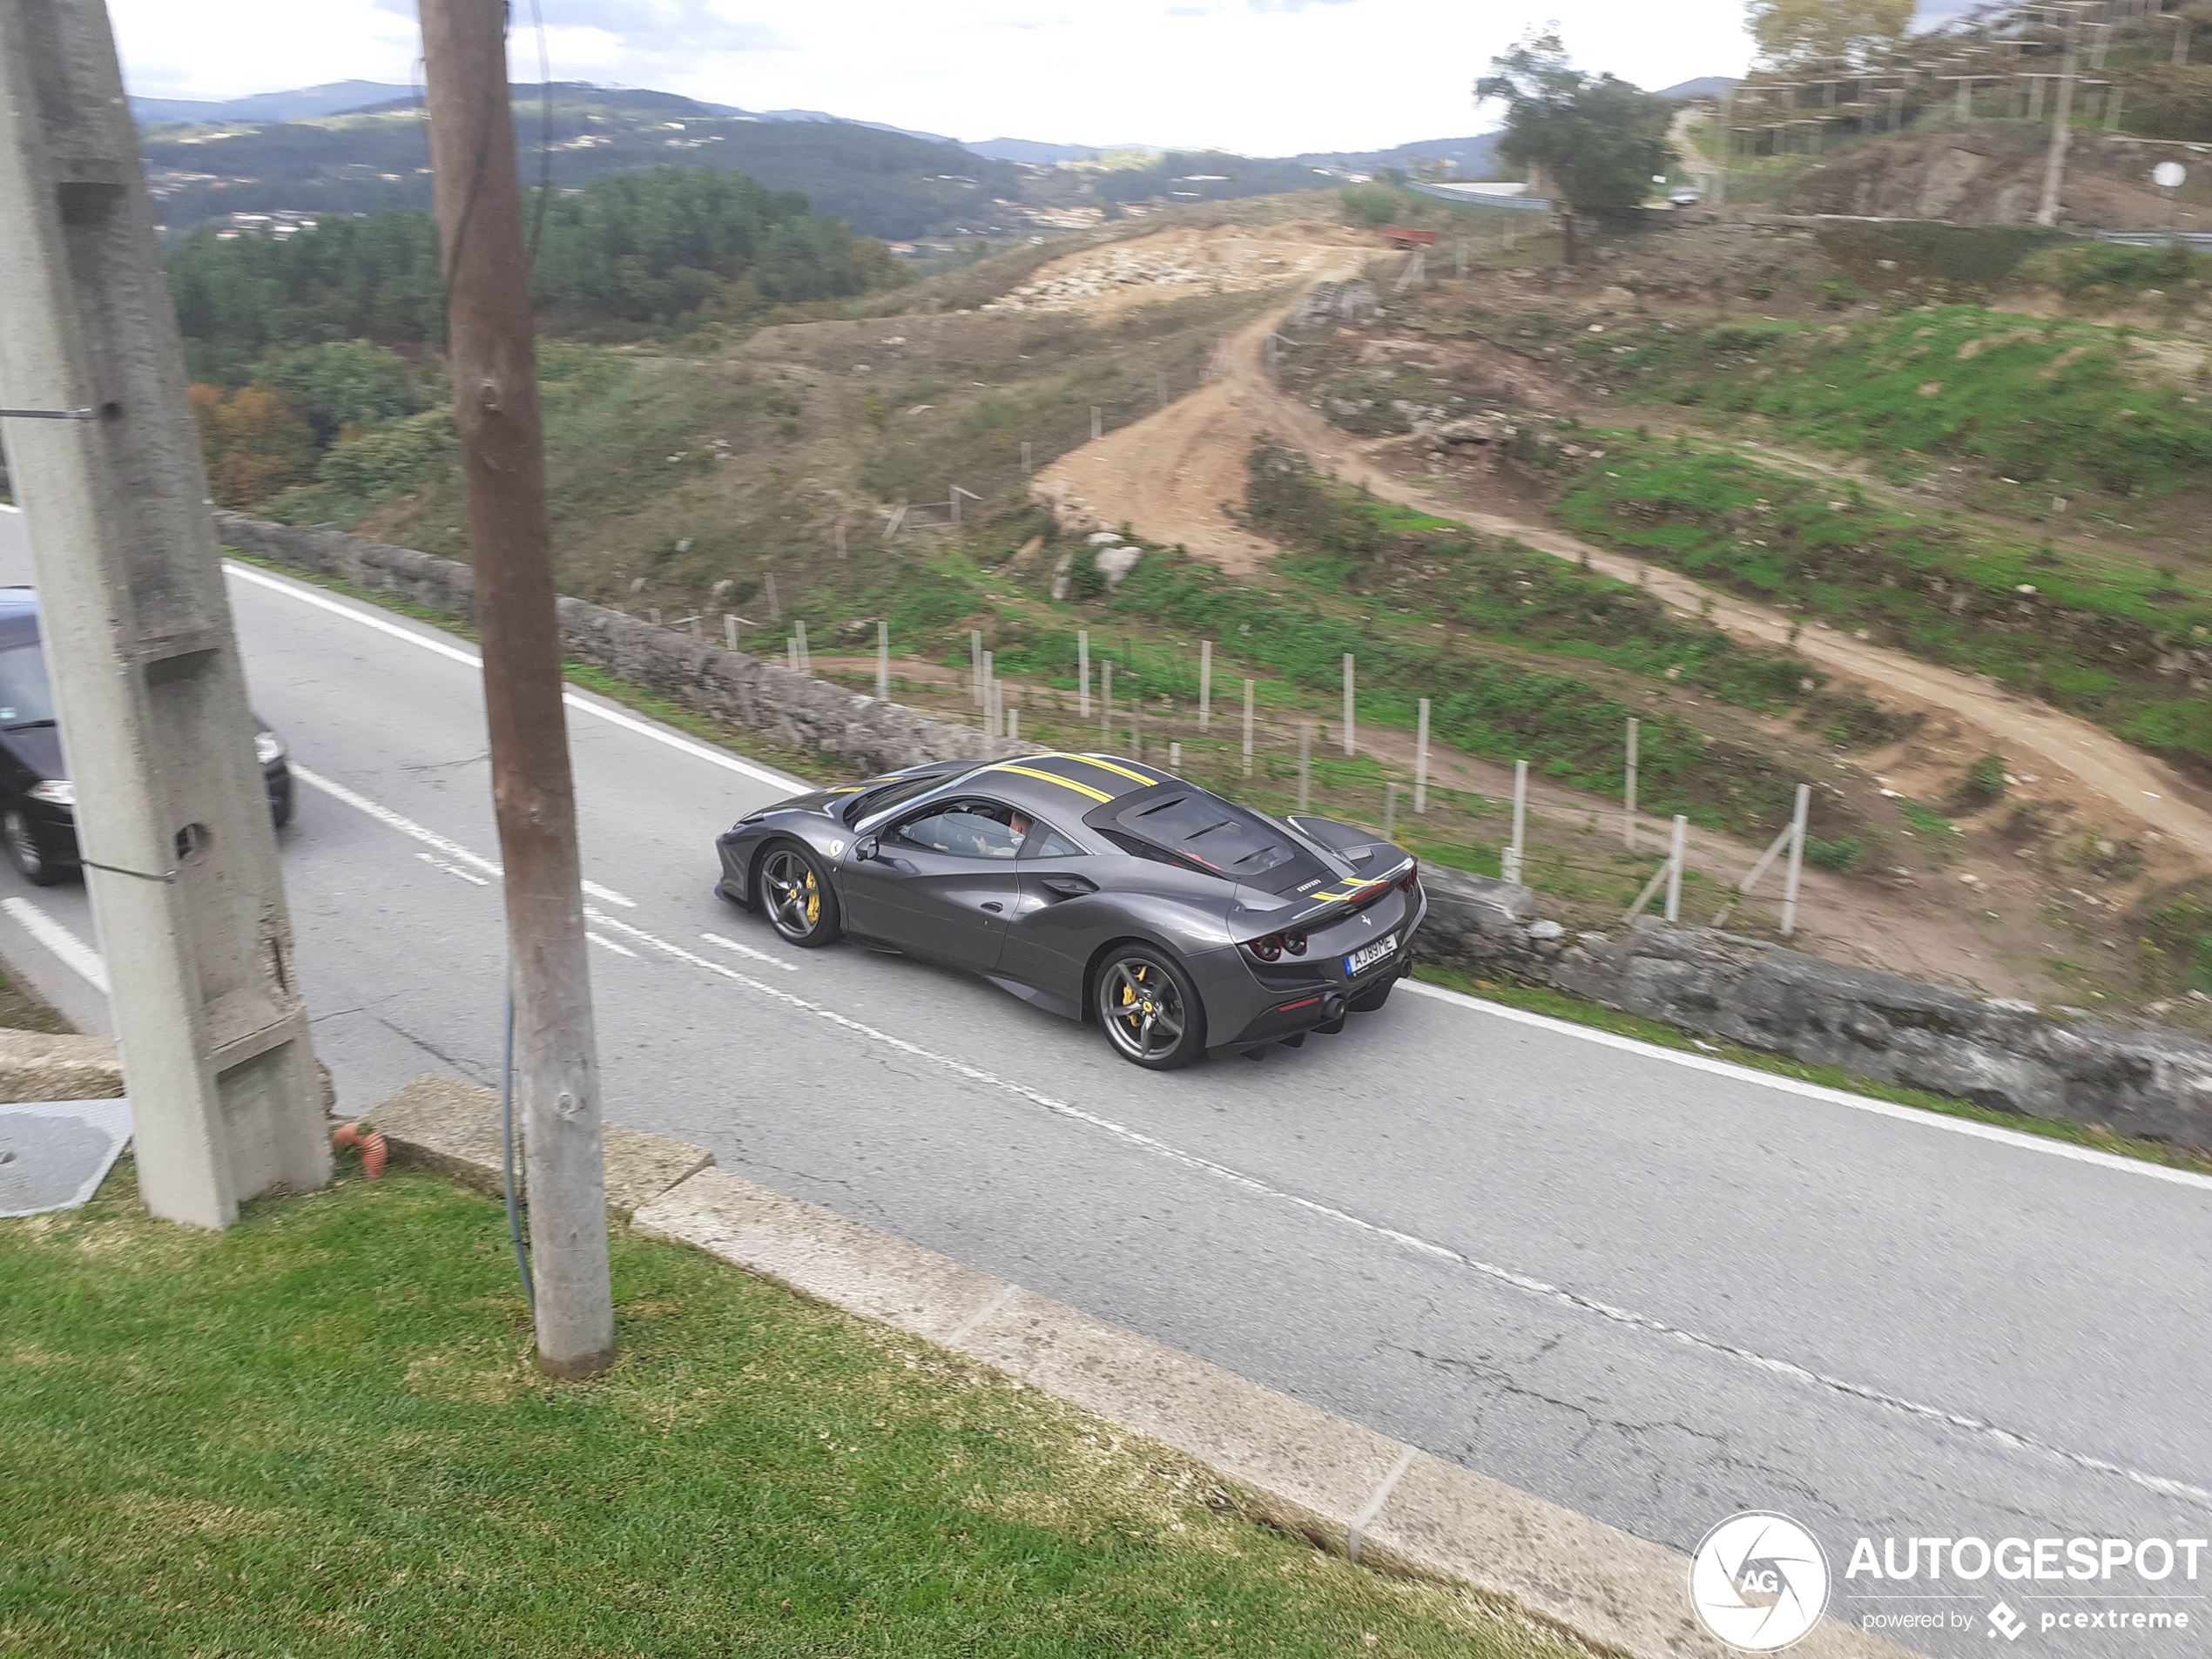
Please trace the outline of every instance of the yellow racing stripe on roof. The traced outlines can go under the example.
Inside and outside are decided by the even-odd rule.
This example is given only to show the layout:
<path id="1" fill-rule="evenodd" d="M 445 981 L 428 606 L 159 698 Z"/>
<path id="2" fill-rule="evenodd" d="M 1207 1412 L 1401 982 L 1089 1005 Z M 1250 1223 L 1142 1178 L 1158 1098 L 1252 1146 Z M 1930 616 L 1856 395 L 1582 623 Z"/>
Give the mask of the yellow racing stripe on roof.
<path id="1" fill-rule="evenodd" d="M 1114 762 L 1089 754 L 1057 754 L 1050 756 L 1042 756 L 1037 759 L 1069 759 L 1096 766 L 1133 780 L 1146 786 L 1155 786 L 1163 779 L 1150 777 Z"/>
<path id="2" fill-rule="evenodd" d="M 1049 772 L 1008 762 L 1002 762 L 984 769 L 988 772 L 1003 771 L 1041 780 L 1052 782 L 1087 796 L 1101 803 L 1109 803 L 1115 797 L 1084 784 Z"/>

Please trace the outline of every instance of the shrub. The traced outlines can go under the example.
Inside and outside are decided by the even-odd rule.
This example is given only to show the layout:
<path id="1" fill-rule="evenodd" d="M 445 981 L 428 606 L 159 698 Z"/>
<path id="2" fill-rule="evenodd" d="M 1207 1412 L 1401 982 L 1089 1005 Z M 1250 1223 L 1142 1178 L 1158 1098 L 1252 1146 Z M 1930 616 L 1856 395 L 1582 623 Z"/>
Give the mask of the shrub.
<path id="1" fill-rule="evenodd" d="M 1804 847 L 1804 860 L 1818 868 L 1844 873 L 1858 867 L 1866 857 L 1866 846 L 1859 839 L 1847 835 L 1827 839 L 1808 837 Z"/>

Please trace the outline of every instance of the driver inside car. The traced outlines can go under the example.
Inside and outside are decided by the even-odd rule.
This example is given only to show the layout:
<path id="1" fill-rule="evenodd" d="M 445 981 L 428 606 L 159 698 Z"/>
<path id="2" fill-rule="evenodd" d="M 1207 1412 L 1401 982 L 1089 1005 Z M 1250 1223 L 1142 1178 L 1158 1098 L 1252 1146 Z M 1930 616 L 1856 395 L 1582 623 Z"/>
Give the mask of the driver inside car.
<path id="1" fill-rule="evenodd" d="M 998 860 L 1014 860 L 1033 824 L 1027 815 L 993 803 L 963 800 L 947 811 L 919 819 L 904 833 L 907 839 L 934 850 L 961 855 Z"/>

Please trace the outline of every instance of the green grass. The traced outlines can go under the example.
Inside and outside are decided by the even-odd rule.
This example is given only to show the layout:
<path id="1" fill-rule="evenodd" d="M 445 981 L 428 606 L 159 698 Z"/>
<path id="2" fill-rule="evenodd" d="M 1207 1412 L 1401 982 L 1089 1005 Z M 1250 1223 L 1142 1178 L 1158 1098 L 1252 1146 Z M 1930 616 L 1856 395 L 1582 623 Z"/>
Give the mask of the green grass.
<path id="1" fill-rule="evenodd" d="M 1829 327 L 1756 320 L 1703 329 L 1656 326 L 1582 338 L 1577 352 L 1628 385 L 1630 398 L 1706 411 L 1723 425 L 1753 413 L 1793 440 L 1866 456 L 1966 459 L 2060 494 L 2160 495 L 2202 485 L 2212 464 L 2212 406 L 2177 385 L 2149 382 L 2132 371 L 2127 331 L 1964 306 L 1946 306 Z"/>
<path id="2" fill-rule="evenodd" d="M 2176 645 L 2212 648 L 2212 593 L 2199 578 L 2121 558 L 2100 561 L 2073 551 L 2027 546 L 2000 535 L 1875 502 L 1849 484 L 1809 481 L 1732 453 L 1608 431 L 1604 461 L 1589 462 L 1565 487 L 1554 509 L 1561 523 L 1579 534 L 1777 607 L 1849 629 L 1928 660 L 1976 672 L 2092 718 L 2143 746 L 2197 760 L 2212 759 L 2212 707 L 2187 691 L 2187 678 L 2157 671 Z"/>
<path id="3" fill-rule="evenodd" d="M 1478 980 L 1452 968 L 1424 964 L 1416 968 L 1416 978 L 1480 999 L 1583 1025 L 1675 1050 L 1701 1053 L 1726 1062 L 1829 1089 L 2183 1170 L 2212 1175 L 2212 1157 L 2185 1148 L 2118 1136 L 2098 1126 L 2031 1116 L 1884 1082 L 1848 1072 L 1728 1042 L 1710 1041 L 1672 1025 L 1613 1009 L 1547 988 L 1510 981 Z"/>
<path id="4" fill-rule="evenodd" d="M 1175 1454 L 949 1356 L 683 1250 L 616 1235 L 612 1253 L 620 1360 L 596 1384 L 556 1386 L 537 1376 L 498 1204 L 409 1172 L 253 1205 L 226 1235 L 168 1225 L 142 1213 L 126 1163 L 84 1210 L 1 1224 L 0 1652 L 78 1659 L 201 1656 L 772 1656 L 1426 1655 L 1566 1656 L 1561 1641 L 1461 1591 L 1389 1581 L 1244 1519 L 1234 1497 Z"/>

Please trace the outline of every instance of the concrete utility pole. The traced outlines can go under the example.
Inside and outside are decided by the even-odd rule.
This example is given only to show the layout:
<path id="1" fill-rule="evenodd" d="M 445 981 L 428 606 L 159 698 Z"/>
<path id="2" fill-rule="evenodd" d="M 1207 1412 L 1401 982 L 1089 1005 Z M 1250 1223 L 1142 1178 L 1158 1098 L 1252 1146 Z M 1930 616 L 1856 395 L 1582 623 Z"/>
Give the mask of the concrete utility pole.
<path id="1" fill-rule="evenodd" d="M 271 823 L 174 319 L 156 246 L 152 212 L 104 0 L 0 0 L 0 404 L 60 418 L 7 420 L 10 461 L 27 518 L 48 660 L 79 808 L 82 852 L 125 1066 L 142 1196 L 157 1216 L 214 1229 L 235 1221 L 239 1203 L 280 1184 L 310 1189 L 327 1180 L 331 1157 Z"/>
<path id="2" fill-rule="evenodd" d="M 590 1377 L 612 1363 L 613 1338 L 597 1069 L 544 482 L 542 421 L 505 50 L 503 0 L 421 0 L 436 214 L 445 268 L 455 414 L 469 500 L 496 819 L 503 861 L 515 1028 L 515 1092 L 523 1126 L 539 1368 L 557 1378 Z"/>
<path id="3" fill-rule="evenodd" d="M 2060 192 L 2072 131 L 2071 119 L 2079 64 L 2080 14 L 2068 12 L 2063 63 L 2036 222 L 2043 227 L 2055 226 L 2060 206 Z"/>

